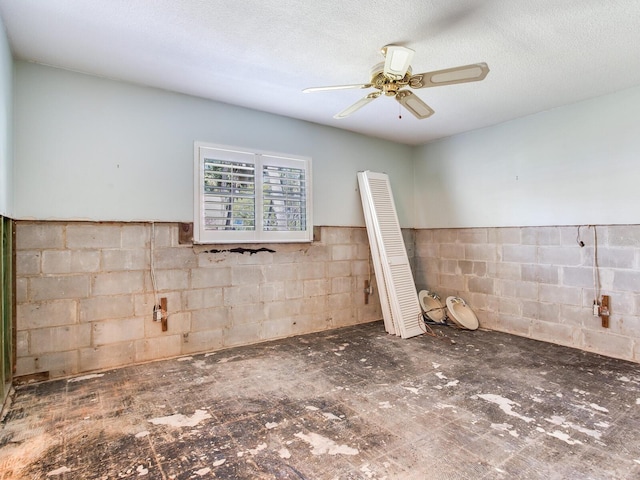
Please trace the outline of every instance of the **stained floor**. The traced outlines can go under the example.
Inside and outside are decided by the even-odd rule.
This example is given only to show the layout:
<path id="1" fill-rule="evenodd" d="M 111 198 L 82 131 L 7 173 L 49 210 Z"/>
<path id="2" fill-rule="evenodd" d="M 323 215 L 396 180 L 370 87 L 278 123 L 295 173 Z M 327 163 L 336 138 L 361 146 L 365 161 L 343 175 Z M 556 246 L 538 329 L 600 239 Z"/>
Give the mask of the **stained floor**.
<path id="1" fill-rule="evenodd" d="M 369 324 L 256 345 L 19 387 L 0 430 L 0 478 L 51 479 L 205 479 L 617 479 L 640 478 L 640 365 L 500 333 L 439 328 L 439 338 L 424 336 L 403 340 L 385 334 L 381 321 Z"/>

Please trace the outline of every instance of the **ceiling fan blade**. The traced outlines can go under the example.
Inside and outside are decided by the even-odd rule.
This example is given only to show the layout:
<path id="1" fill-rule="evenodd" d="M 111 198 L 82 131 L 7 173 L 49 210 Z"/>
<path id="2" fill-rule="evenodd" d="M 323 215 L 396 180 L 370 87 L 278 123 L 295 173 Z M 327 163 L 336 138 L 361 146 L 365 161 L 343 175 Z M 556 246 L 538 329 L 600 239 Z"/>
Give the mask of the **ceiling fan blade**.
<path id="1" fill-rule="evenodd" d="M 407 90 L 401 90 L 396 95 L 395 99 L 418 119 L 423 119 L 427 118 L 435 113 L 428 105 L 421 100 L 418 96 Z"/>
<path id="2" fill-rule="evenodd" d="M 413 75 L 409 78 L 409 86 L 412 88 L 422 88 L 462 83 L 480 81 L 484 79 L 489 72 L 489 67 L 485 62 L 463 66 L 455 67 L 447 69 Z"/>
<path id="3" fill-rule="evenodd" d="M 388 45 L 383 47 L 382 52 L 385 57 L 385 63 L 383 72 L 386 77 L 392 80 L 401 80 L 406 74 L 414 55 L 414 50 L 400 46 Z"/>
<path id="4" fill-rule="evenodd" d="M 334 116 L 334 118 L 339 119 L 345 118 L 366 105 L 381 95 L 381 92 L 374 92 L 364 97 Z"/>
<path id="5" fill-rule="evenodd" d="M 351 85 L 341 85 L 321 87 L 315 87 L 307 88 L 302 91 L 305 93 L 310 93 L 320 91 L 340 90 L 345 89 L 363 89 L 370 88 L 374 85 L 370 84 L 353 84 Z"/>

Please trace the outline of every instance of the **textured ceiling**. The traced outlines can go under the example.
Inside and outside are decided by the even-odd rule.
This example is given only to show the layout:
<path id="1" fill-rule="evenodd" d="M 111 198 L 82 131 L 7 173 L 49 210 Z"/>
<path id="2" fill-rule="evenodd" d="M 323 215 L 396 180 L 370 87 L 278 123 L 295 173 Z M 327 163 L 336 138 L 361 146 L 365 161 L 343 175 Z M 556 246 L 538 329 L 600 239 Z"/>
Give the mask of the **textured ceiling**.
<path id="1" fill-rule="evenodd" d="M 423 0 L 412 2 L 397 0 L 325 0 L 311 3 L 295 0 L 35 0 L 0 0 L 0 10 L 15 58 L 156 87 L 297 118 L 414 145 L 634 86 L 640 85 L 640 0 Z M 303 94 L 304 87 L 368 82 L 370 68 L 383 59 L 378 50 L 386 44 L 404 45 L 417 51 L 411 66 L 415 73 L 486 61 L 492 71 L 483 82 L 436 87 L 413 91 L 437 112 L 428 119 L 418 120 L 404 110 L 399 120 L 399 104 L 390 98 L 381 97 L 346 119 L 336 120 L 332 116 L 365 95 L 367 90 L 346 90 Z"/>

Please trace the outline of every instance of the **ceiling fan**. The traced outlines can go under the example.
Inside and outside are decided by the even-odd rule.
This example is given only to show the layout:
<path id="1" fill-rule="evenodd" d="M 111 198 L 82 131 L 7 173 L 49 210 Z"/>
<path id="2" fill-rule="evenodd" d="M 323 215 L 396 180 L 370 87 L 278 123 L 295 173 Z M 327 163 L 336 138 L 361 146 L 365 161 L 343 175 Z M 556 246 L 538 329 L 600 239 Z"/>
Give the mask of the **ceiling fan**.
<path id="1" fill-rule="evenodd" d="M 483 80 L 489 72 L 488 64 L 484 63 L 473 64 L 418 74 L 413 74 L 410 64 L 414 55 L 414 50 L 403 46 L 387 45 L 381 49 L 381 53 L 385 57 L 385 61 L 374 66 L 371 71 L 371 79 L 369 83 L 364 84 L 342 85 L 308 88 L 302 91 L 306 93 L 331 90 L 376 88 L 376 90 L 334 116 L 337 119 L 342 119 L 352 114 L 383 94 L 394 98 L 418 119 L 423 119 L 432 115 L 435 111 L 412 92 L 402 88 L 407 87 L 415 89 L 479 81 Z"/>

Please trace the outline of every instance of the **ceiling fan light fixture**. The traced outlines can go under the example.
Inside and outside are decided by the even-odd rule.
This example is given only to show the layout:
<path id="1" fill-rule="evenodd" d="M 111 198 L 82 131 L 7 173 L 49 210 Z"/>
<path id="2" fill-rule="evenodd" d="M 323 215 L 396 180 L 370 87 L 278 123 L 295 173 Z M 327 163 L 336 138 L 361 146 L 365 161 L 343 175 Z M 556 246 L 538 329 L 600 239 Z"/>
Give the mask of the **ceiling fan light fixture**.
<path id="1" fill-rule="evenodd" d="M 388 45 L 382 49 L 385 56 L 384 75 L 393 80 L 399 80 L 404 77 L 408 70 L 414 55 L 414 50 L 402 46 Z"/>

